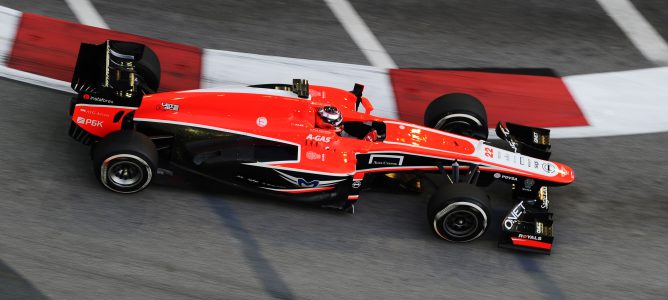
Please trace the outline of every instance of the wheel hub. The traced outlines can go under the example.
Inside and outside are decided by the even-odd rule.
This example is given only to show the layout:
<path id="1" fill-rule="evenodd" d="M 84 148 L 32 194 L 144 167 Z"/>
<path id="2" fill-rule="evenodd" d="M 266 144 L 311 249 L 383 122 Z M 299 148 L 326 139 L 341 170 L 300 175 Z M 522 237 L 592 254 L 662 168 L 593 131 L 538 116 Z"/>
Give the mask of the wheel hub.
<path id="1" fill-rule="evenodd" d="M 456 237 L 465 237 L 470 235 L 476 232 L 478 227 L 478 218 L 473 212 L 466 210 L 457 210 L 450 213 L 444 218 L 443 223 L 443 229 L 449 234 Z"/>
<path id="2" fill-rule="evenodd" d="M 117 185 L 126 187 L 130 187 L 135 185 L 139 183 L 143 178 L 143 174 L 139 165 L 134 162 L 130 161 L 120 161 L 112 164 L 108 169 L 108 177 L 110 181 Z"/>

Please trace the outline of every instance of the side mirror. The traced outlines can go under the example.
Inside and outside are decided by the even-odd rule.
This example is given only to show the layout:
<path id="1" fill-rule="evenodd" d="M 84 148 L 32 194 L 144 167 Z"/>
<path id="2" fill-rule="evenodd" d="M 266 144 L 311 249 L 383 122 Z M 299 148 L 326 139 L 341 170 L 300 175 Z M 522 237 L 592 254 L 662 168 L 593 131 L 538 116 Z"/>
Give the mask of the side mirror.
<path id="1" fill-rule="evenodd" d="M 355 83 L 353 90 L 352 89 L 351 93 L 356 96 L 356 104 L 355 109 L 358 110 L 359 110 L 359 106 L 362 102 L 362 97 L 363 93 L 364 85 L 357 83 Z"/>

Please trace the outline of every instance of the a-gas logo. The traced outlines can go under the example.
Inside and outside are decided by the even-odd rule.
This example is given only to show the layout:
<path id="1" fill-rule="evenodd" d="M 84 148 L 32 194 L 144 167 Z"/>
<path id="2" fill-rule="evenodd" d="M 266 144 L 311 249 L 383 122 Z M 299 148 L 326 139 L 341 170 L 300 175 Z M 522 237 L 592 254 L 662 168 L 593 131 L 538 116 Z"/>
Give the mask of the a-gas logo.
<path id="1" fill-rule="evenodd" d="M 103 121 L 95 120 L 81 117 L 77 117 L 77 123 L 80 124 L 85 125 L 89 125 L 93 127 L 103 127 Z"/>
<path id="2" fill-rule="evenodd" d="M 331 137 L 324 136 L 318 135 L 309 134 L 306 138 L 308 140 L 314 140 L 318 142 L 321 142 L 328 143 L 331 141 Z"/>

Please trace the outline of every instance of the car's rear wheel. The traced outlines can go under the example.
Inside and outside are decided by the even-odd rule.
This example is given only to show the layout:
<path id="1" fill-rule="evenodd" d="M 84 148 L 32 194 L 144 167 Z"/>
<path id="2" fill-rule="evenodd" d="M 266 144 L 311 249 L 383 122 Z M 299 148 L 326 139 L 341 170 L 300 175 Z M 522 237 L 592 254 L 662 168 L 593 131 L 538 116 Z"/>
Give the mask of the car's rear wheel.
<path id="1" fill-rule="evenodd" d="M 112 191 L 120 193 L 134 193 L 142 190 L 150 184 L 156 172 L 156 166 L 158 159 L 158 155 L 153 143 L 149 138 L 142 134 L 131 130 L 124 130 L 111 133 L 100 142 L 94 145 L 92 153 L 94 168 L 96 176 L 105 187 Z"/>
<path id="2" fill-rule="evenodd" d="M 476 98 L 468 94 L 454 93 L 444 95 L 439 97 L 430 103 L 425 112 L 424 119 L 425 126 L 445 131 L 478 139 L 486 140 L 488 136 L 487 117 L 486 111 L 482 103 Z"/>
<path id="3" fill-rule="evenodd" d="M 482 236 L 489 226 L 490 219 L 489 208 L 489 199 L 485 192 L 480 188 L 469 184 L 457 183 L 441 187 L 431 198 L 428 205 L 428 218 L 429 224 L 437 235 L 446 240 L 456 242 L 467 242 L 472 241 Z"/>

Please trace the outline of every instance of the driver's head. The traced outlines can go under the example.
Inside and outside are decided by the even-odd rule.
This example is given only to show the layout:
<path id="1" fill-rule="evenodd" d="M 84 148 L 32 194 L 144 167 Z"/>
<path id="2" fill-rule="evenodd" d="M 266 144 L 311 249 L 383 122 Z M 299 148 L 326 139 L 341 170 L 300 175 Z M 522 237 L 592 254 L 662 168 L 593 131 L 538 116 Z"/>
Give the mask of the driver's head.
<path id="1" fill-rule="evenodd" d="M 330 129 L 334 130 L 338 132 L 342 130 L 342 115 L 340 111 L 336 107 L 330 106 L 325 106 L 318 109 L 317 113 L 316 122 L 316 126 L 320 128 L 326 129 Z"/>

